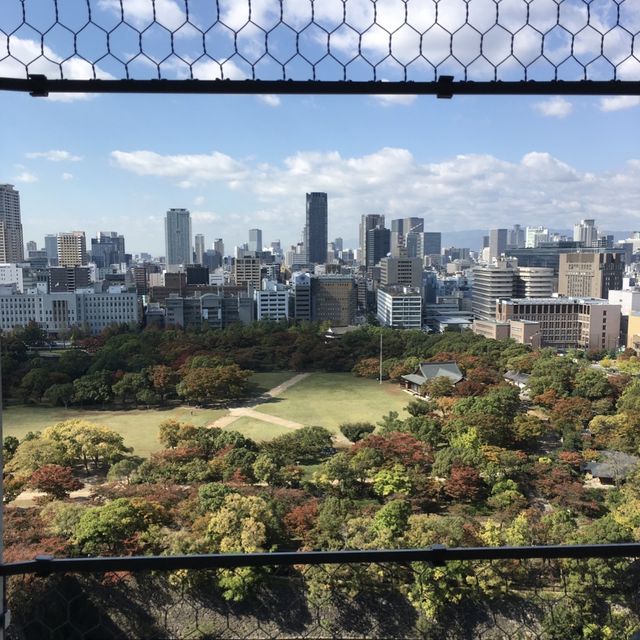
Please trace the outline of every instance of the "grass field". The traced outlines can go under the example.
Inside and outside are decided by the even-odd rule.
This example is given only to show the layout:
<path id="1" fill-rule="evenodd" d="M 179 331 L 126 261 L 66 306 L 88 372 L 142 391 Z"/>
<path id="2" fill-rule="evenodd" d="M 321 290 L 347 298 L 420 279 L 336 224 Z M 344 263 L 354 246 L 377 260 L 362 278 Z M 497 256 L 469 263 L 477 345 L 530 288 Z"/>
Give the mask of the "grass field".
<path id="1" fill-rule="evenodd" d="M 276 371 L 274 372 L 258 372 L 253 374 L 250 379 L 251 387 L 258 393 L 264 393 L 288 380 L 296 374 L 290 371 Z"/>
<path id="2" fill-rule="evenodd" d="M 320 425 L 336 432 L 340 424 L 349 421 L 368 421 L 374 424 L 390 411 L 397 411 L 402 418 L 408 416 L 404 410 L 411 398 L 395 384 L 387 383 L 379 385 L 377 381 L 356 377 L 349 373 L 314 373 L 287 390 L 274 402 L 262 404 L 254 407 L 257 411 L 309 425 Z M 273 425 L 264 425 L 267 429 Z"/>
<path id="3" fill-rule="evenodd" d="M 225 414 L 226 410 L 198 409 L 184 406 L 162 410 L 158 409 L 117 411 L 95 411 L 76 409 L 29 407 L 28 405 L 6 408 L 3 413 L 4 436 L 12 435 L 20 439 L 30 431 L 38 431 L 64 420 L 73 419 L 81 419 L 110 428 L 122 434 L 126 445 L 133 447 L 136 455 L 147 456 L 161 447 L 157 437 L 159 424 L 166 419 L 178 419 L 198 426 L 208 424 Z"/>
<path id="4" fill-rule="evenodd" d="M 226 428 L 229 430 L 237 431 L 257 442 L 267 441 L 286 433 L 291 433 L 292 430 L 286 427 L 264 422 L 247 417 L 241 417 Z"/>

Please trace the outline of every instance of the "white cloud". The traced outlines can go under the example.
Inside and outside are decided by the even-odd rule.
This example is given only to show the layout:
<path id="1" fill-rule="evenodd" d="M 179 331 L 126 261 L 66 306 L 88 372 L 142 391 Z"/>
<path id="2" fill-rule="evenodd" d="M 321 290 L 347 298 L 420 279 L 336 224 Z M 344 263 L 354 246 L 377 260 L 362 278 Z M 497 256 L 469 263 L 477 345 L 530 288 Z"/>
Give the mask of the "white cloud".
<path id="1" fill-rule="evenodd" d="M 409 94 L 381 94 L 373 96 L 373 97 L 380 105 L 385 106 L 400 105 L 405 106 L 413 104 L 417 98 L 417 95 Z"/>
<path id="2" fill-rule="evenodd" d="M 217 221 L 221 220 L 221 216 L 217 213 L 205 211 L 195 211 L 191 213 L 191 217 L 193 221 L 201 223 L 217 222 Z"/>
<path id="3" fill-rule="evenodd" d="M 550 117 L 563 118 L 568 116 L 573 111 L 573 107 L 572 103 L 562 97 L 557 96 L 534 104 L 533 107 L 537 112 L 546 117 Z"/>
<path id="4" fill-rule="evenodd" d="M 60 162 L 64 161 L 73 162 L 78 162 L 82 160 L 81 156 L 74 155 L 68 151 L 64 150 L 51 150 L 44 152 L 32 152 L 24 154 L 26 157 L 32 159 L 43 159 L 54 162 Z"/>
<path id="5" fill-rule="evenodd" d="M 117 166 L 130 172 L 201 186 L 212 183 L 218 191 L 221 183 L 236 194 L 230 197 L 236 212 L 241 211 L 241 221 L 236 222 L 231 211 L 219 210 L 215 219 L 202 211 L 201 222 L 223 222 L 230 233 L 244 238 L 246 216 L 269 223 L 269 233 L 284 240 L 294 239 L 304 224 L 304 192 L 325 191 L 329 194 L 330 234 L 353 238 L 361 213 L 375 211 L 385 212 L 389 218 L 414 215 L 428 217 L 430 229 L 455 230 L 482 229 L 491 226 L 507 226 L 518 220 L 556 227 L 568 227 L 580 218 L 596 217 L 603 227 L 638 228 L 637 203 L 640 199 L 640 161 L 633 161 L 616 171 L 597 173 L 583 172 L 544 151 L 531 151 L 513 163 L 488 154 L 465 154 L 425 163 L 404 148 L 383 148 L 373 153 L 360 156 L 344 156 L 337 152 L 302 151 L 285 158 L 280 163 L 266 163 L 258 159 L 236 159 L 220 154 L 185 156 L 165 156 L 147 151 L 134 152 L 133 157 L 114 156 Z"/>
<path id="6" fill-rule="evenodd" d="M 196 196 L 198 197 L 194 198 L 194 204 L 197 206 L 201 206 L 205 201 L 205 200 L 204 196 Z"/>
<path id="7" fill-rule="evenodd" d="M 65 171 L 62 175 L 62 179 L 66 181 L 72 180 L 74 178 L 73 174 L 66 172 Z"/>
<path id="8" fill-rule="evenodd" d="M 38 181 L 38 177 L 35 175 L 27 171 L 24 171 L 12 179 L 16 182 L 27 183 L 33 183 Z"/>
<path id="9" fill-rule="evenodd" d="M 274 94 L 261 94 L 257 96 L 259 101 L 271 107 L 278 107 L 281 103 L 281 99 L 278 95 Z"/>
<path id="10" fill-rule="evenodd" d="M 640 96 L 616 96 L 614 97 L 604 97 L 600 99 L 600 110 L 604 112 L 618 111 L 632 108 L 640 106 Z"/>
<path id="11" fill-rule="evenodd" d="M 101 9 L 108 11 L 118 16 L 124 15 L 125 21 L 130 21 L 135 27 L 145 27 L 152 23 L 155 18 L 162 25 L 172 30 L 176 29 L 185 22 L 186 16 L 182 8 L 173 0 L 99 0 L 98 5 Z"/>

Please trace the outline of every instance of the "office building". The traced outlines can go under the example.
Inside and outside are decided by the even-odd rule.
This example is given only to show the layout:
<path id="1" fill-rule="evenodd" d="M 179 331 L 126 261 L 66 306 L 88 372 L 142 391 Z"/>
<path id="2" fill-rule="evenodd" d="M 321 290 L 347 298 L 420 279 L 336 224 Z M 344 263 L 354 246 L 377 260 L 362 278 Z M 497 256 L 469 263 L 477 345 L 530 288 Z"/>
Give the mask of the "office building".
<path id="1" fill-rule="evenodd" d="M 293 308 L 292 315 L 295 320 L 300 321 L 311 320 L 311 277 L 309 273 L 301 272 L 293 272 L 290 282 L 293 300 L 292 301 Z"/>
<path id="2" fill-rule="evenodd" d="M 142 316 L 141 307 L 137 294 L 124 292 L 121 288 L 114 287 L 105 293 L 84 292 L 80 293 L 51 293 L 0 295 L 0 329 L 7 330 L 25 326 L 31 321 L 37 322 L 44 331 L 55 336 L 68 331 L 74 327 L 79 327 L 94 335 L 99 333 L 109 326 L 114 324 L 136 326 L 141 322 Z"/>
<path id="3" fill-rule="evenodd" d="M 322 192 L 306 193 L 306 219 L 304 239 L 304 243 L 307 253 L 307 259 L 309 263 L 316 264 L 324 264 L 326 260 L 328 237 L 328 203 L 327 194 Z"/>
<path id="4" fill-rule="evenodd" d="M 584 219 L 579 223 L 575 224 L 573 230 L 573 241 L 582 243 L 582 246 L 587 247 L 598 247 L 598 231 L 595 225 L 595 219 Z"/>
<path id="5" fill-rule="evenodd" d="M 369 213 L 360 218 L 360 260 L 364 263 L 366 263 L 367 255 L 367 247 L 368 233 L 373 229 L 380 228 L 384 229 L 384 215 L 376 213 Z"/>
<path id="6" fill-rule="evenodd" d="M 48 270 L 48 289 L 50 293 L 72 293 L 79 289 L 83 289 L 91 286 L 91 270 L 87 267 L 77 266 L 62 267 L 53 267 Z"/>
<path id="7" fill-rule="evenodd" d="M 262 252 L 263 248 L 262 239 L 262 230 L 258 229 L 249 229 L 249 237 L 248 250 L 252 252 Z"/>
<path id="8" fill-rule="evenodd" d="M 618 290 L 622 289 L 624 270 L 624 254 L 605 251 L 598 252 L 579 252 L 560 255 L 558 286 L 558 291 L 561 295 L 582 297 L 607 298 L 609 290 Z"/>
<path id="9" fill-rule="evenodd" d="M 125 252 L 125 240 L 123 235 L 120 235 L 116 232 L 100 232 L 97 238 L 91 238 L 91 260 L 99 268 L 105 268 L 111 265 L 117 265 L 128 262 Z"/>
<path id="10" fill-rule="evenodd" d="M 48 260 L 49 266 L 58 266 L 58 259 L 57 238 L 57 234 L 47 234 L 44 239 L 44 245 Z"/>
<path id="11" fill-rule="evenodd" d="M 264 280 L 262 290 L 254 290 L 254 299 L 256 303 L 256 320 L 268 319 L 276 321 L 287 320 L 289 316 L 289 305 L 291 293 L 285 286 L 274 281 Z"/>
<path id="12" fill-rule="evenodd" d="M 499 260 L 496 265 L 477 267 L 473 269 L 472 299 L 472 308 L 474 317 L 478 319 L 494 320 L 496 316 L 496 300 L 500 298 L 509 298 L 513 296 L 513 292 L 516 268 L 514 263 L 506 260 Z"/>
<path id="13" fill-rule="evenodd" d="M 549 243 L 549 229 L 538 225 L 538 227 L 526 227 L 526 233 L 525 248 L 536 248 L 543 244 Z"/>
<path id="14" fill-rule="evenodd" d="M 498 301 L 495 319 L 499 322 L 506 322 L 514 320 L 524 320 L 539 323 L 541 335 L 541 345 L 558 349 L 579 348 L 592 350 L 617 349 L 620 330 L 620 306 L 612 304 L 607 300 L 587 297 L 566 297 L 560 296 L 550 298 L 502 299 Z"/>
<path id="15" fill-rule="evenodd" d="M 37 251 L 37 243 L 34 241 L 28 241 L 26 244 L 26 251 L 27 255 L 31 252 L 33 252 Z"/>
<path id="16" fill-rule="evenodd" d="M 397 329 L 420 329 L 422 325 L 422 297 L 420 289 L 398 286 L 380 286 L 377 291 L 377 318 L 381 325 Z"/>
<path id="17" fill-rule="evenodd" d="M 84 231 L 75 231 L 71 232 L 57 233 L 57 243 L 58 265 L 61 267 L 70 267 L 83 266 L 88 264 L 88 258 L 86 246 L 86 239 Z"/>
<path id="18" fill-rule="evenodd" d="M 213 250 L 220 255 L 224 257 L 225 254 L 224 243 L 222 238 L 216 238 L 214 241 L 213 246 Z"/>
<path id="19" fill-rule="evenodd" d="M 437 256 L 441 255 L 442 247 L 441 232 L 425 232 L 422 234 L 423 240 L 423 256 Z"/>
<path id="20" fill-rule="evenodd" d="M 255 290 L 261 289 L 261 266 L 260 259 L 256 257 L 244 257 L 234 259 L 233 270 L 234 281 L 237 286 L 250 287 Z"/>
<path id="21" fill-rule="evenodd" d="M 492 229 L 489 233 L 489 256 L 490 260 L 500 258 L 507 250 L 507 241 L 508 229 Z"/>
<path id="22" fill-rule="evenodd" d="M 384 258 L 380 261 L 381 273 L 381 285 L 398 285 L 419 288 L 422 286 L 422 262 L 420 258 L 397 257 L 390 256 Z"/>
<path id="23" fill-rule="evenodd" d="M 514 297 L 530 298 L 528 297 L 539 298 L 550 297 L 554 291 L 554 286 L 555 280 L 552 268 L 522 267 L 518 266 L 515 271 L 514 286 Z"/>
<path id="24" fill-rule="evenodd" d="M 515 248 L 524 247 L 526 238 L 525 231 L 520 224 L 515 224 L 512 228 L 508 230 L 507 239 L 507 248 Z"/>
<path id="25" fill-rule="evenodd" d="M 5 263 L 0 265 L 0 286 L 15 285 L 17 291 L 21 294 L 24 290 L 23 268 L 17 264 Z"/>
<path id="26" fill-rule="evenodd" d="M 192 264 L 192 236 L 190 212 L 186 209 L 179 209 L 173 208 L 167 211 L 165 219 L 165 234 L 166 264 L 170 267 Z"/>
<path id="27" fill-rule="evenodd" d="M 216 329 L 222 329 L 236 323 L 249 324 L 255 320 L 254 302 L 251 297 L 237 295 L 231 296 L 215 293 L 204 293 L 200 296 L 184 297 L 177 294 L 170 294 L 164 302 L 166 310 L 165 322 L 167 326 L 174 326 L 195 329 L 205 327 Z"/>
<path id="28" fill-rule="evenodd" d="M 367 237 L 365 246 L 366 253 L 364 262 L 367 269 L 376 265 L 390 252 L 390 241 L 391 233 L 389 229 L 384 228 L 383 223 L 373 228 L 368 230 L 366 235 Z"/>
<path id="29" fill-rule="evenodd" d="M 347 275 L 332 275 L 315 276 L 311 278 L 311 291 L 312 319 L 321 322 L 329 322 L 335 326 L 346 326 L 354 323 L 357 305 L 357 292 L 354 277 Z"/>
<path id="30" fill-rule="evenodd" d="M 204 266 L 205 244 L 205 238 L 203 234 L 195 234 L 195 263 L 198 265 Z"/>
<path id="31" fill-rule="evenodd" d="M 19 192 L 11 184 L 0 184 L 0 263 L 19 263 L 23 261 L 24 257 L 23 230 L 22 231 L 20 200 Z"/>

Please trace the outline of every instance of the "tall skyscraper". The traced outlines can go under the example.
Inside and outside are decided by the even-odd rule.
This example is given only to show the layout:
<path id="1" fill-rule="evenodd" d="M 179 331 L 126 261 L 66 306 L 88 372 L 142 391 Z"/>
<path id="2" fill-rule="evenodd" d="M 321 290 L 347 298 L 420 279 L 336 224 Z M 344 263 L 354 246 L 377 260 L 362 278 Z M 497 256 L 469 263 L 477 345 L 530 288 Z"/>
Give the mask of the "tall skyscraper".
<path id="1" fill-rule="evenodd" d="M 361 220 L 359 228 L 360 254 L 360 258 L 363 263 L 365 263 L 367 259 L 367 254 L 368 252 L 367 247 L 368 233 L 369 231 L 379 227 L 384 229 L 385 223 L 385 219 L 384 215 L 378 214 L 361 215 Z"/>
<path id="2" fill-rule="evenodd" d="M 44 239 L 44 244 L 47 255 L 49 266 L 58 266 L 57 235 L 53 234 L 47 234 Z"/>
<path id="3" fill-rule="evenodd" d="M 364 263 L 367 268 L 377 265 L 390 251 L 390 239 L 391 233 L 389 229 L 384 228 L 383 223 L 367 231 L 366 248 L 366 253 L 364 257 Z"/>
<path id="4" fill-rule="evenodd" d="M 253 229 L 249 229 L 249 241 L 248 245 L 249 251 L 254 252 L 262 252 L 263 247 L 262 240 L 262 230 L 255 228 Z"/>
<path id="5" fill-rule="evenodd" d="M 223 257 L 225 252 L 224 247 L 224 243 L 222 238 L 215 238 L 214 241 L 213 246 L 213 250 L 217 253 Z"/>
<path id="6" fill-rule="evenodd" d="M 492 229 L 489 233 L 489 247 L 490 259 L 499 258 L 507 251 L 507 243 L 508 229 Z"/>
<path id="7" fill-rule="evenodd" d="M 37 251 L 37 243 L 34 241 L 29 241 L 26 243 L 27 255 L 28 253 Z"/>
<path id="8" fill-rule="evenodd" d="M 74 231 L 58 233 L 57 238 L 57 245 L 58 263 L 60 267 L 70 267 L 83 266 L 88 264 L 88 257 L 86 247 L 86 239 L 84 231 Z"/>
<path id="9" fill-rule="evenodd" d="M 20 204 L 19 192 L 11 184 L 0 184 L 0 262 L 7 263 L 18 263 L 23 261 L 24 257 L 23 230 L 22 230 Z"/>
<path id="10" fill-rule="evenodd" d="M 594 247 L 598 246 L 598 231 L 595 225 L 595 219 L 584 219 L 579 223 L 574 225 L 573 236 L 574 241 L 582 242 L 584 247 Z"/>
<path id="11" fill-rule="evenodd" d="M 179 209 L 173 208 L 168 210 L 165 219 L 165 235 L 166 257 L 166 264 L 175 266 L 180 265 L 186 265 L 192 263 L 191 237 L 192 239 L 190 212 L 186 209 Z"/>
<path id="12" fill-rule="evenodd" d="M 204 265 L 205 243 L 205 238 L 203 234 L 195 234 L 195 262 L 200 265 Z"/>
<path id="13" fill-rule="evenodd" d="M 441 232 L 423 232 L 423 247 L 424 255 L 440 255 L 442 248 Z"/>
<path id="14" fill-rule="evenodd" d="M 321 264 L 325 263 L 326 259 L 328 239 L 328 203 L 327 194 L 322 192 L 306 193 L 306 220 L 305 239 L 304 243 L 308 254 L 308 262 L 316 264 Z"/>
<path id="15" fill-rule="evenodd" d="M 126 262 L 125 251 L 125 240 L 123 235 L 120 235 L 116 232 L 100 232 L 97 237 L 91 239 L 91 258 L 97 267 L 103 268 L 113 264 L 118 264 Z"/>

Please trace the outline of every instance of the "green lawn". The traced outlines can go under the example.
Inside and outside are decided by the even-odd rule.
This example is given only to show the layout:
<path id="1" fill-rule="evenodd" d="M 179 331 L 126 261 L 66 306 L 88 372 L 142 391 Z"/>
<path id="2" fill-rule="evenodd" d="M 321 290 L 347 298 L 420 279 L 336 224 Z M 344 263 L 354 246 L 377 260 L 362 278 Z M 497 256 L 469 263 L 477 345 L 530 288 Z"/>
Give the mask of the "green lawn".
<path id="1" fill-rule="evenodd" d="M 137 455 L 146 456 L 161 448 L 157 438 L 158 427 L 161 422 L 171 418 L 189 422 L 197 426 L 205 425 L 226 414 L 226 410 L 199 409 L 183 406 L 162 410 L 158 409 L 117 411 L 96 411 L 72 409 L 17 406 L 4 409 L 3 415 L 4 436 L 12 435 L 21 439 L 29 431 L 37 431 L 61 421 L 71 419 L 81 419 L 108 427 L 122 434 L 126 445 L 133 447 Z"/>
<path id="2" fill-rule="evenodd" d="M 320 425 L 336 432 L 340 424 L 349 421 L 368 421 L 374 424 L 390 411 L 397 411 L 401 418 L 407 416 L 404 409 L 411 399 L 397 384 L 387 383 L 380 384 L 376 381 L 357 377 L 348 373 L 314 373 L 299 382 L 279 396 L 274 402 L 259 405 L 254 408 L 261 412 L 295 421 L 307 425 Z"/>
<path id="3" fill-rule="evenodd" d="M 267 441 L 284 434 L 293 432 L 289 428 L 253 419 L 249 417 L 242 417 L 225 428 L 228 430 L 237 431 L 257 442 Z"/>

